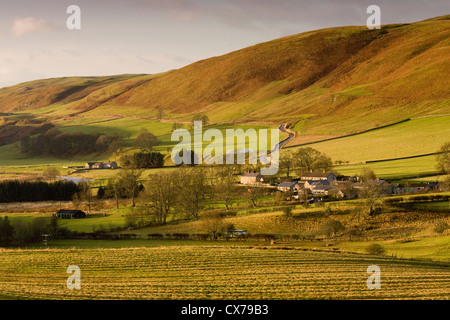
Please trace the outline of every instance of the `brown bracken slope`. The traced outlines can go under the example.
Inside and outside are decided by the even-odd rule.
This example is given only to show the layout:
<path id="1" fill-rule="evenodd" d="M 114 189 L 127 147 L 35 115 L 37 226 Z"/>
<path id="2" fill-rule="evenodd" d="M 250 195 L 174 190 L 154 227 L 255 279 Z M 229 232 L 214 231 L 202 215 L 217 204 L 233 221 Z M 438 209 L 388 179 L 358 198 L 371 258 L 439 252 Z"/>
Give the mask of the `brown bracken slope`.
<path id="1" fill-rule="evenodd" d="M 352 132 L 418 115 L 450 113 L 450 15 L 409 24 L 385 25 L 379 31 L 356 26 L 324 29 L 286 37 L 250 47 L 221 56 L 196 62 L 183 68 L 158 75 L 127 75 L 112 77 L 66 78 L 35 81 L 0 89 L 0 112 L 32 110 L 53 105 L 63 106 L 58 112 L 74 114 L 120 114 L 122 110 L 135 110 L 153 115 L 156 108 L 162 108 L 167 119 L 190 119 L 194 113 L 206 112 L 212 122 L 238 121 L 242 122 L 259 121 L 278 123 L 284 119 L 292 124 L 303 119 L 305 128 L 317 133 Z M 334 130 L 338 123 L 340 130 Z"/>

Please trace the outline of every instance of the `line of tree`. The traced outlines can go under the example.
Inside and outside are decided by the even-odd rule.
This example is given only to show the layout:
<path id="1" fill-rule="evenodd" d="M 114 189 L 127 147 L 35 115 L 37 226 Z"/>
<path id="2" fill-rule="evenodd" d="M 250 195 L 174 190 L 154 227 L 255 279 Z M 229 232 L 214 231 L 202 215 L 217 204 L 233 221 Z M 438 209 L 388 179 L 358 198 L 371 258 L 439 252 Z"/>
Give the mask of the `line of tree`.
<path id="1" fill-rule="evenodd" d="M 194 126 L 194 122 L 199 121 L 201 121 L 203 126 L 208 126 L 210 122 L 209 118 L 206 114 L 202 113 L 198 114 L 195 114 L 192 119 L 192 126 Z"/>
<path id="2" fill-rule="evenodd" d="M 29 202 L 48 201 L 52 200 L 59 201 L 69 201 L 77 191 L 77 185 L 71 181 L 57 181 L 53 182 L 35 181 L 4 180 L 0 182 L 0 203 L 13 202 Z"/>
<path id="3" fill-rule="evenodd" d="M 144 189 L 142 178 L 143 170 L 134 168 L 124 168 L 117 173 L 117 175 L 109 179 L 106 186 L 100 186 L 97 195 L 97 199 L 114 199 L 116 203 L 116 208 L 119 209 L 119 199 L 130 199 L 132 208 L 136 206 L 135 200 Z M 87 202 L 92 194 L 90 190 L 79 194 L 79 199 L 83 200 Z M 83 190 L 87 190 L 86 186 Z M 91 201 L 95 201 L 95 199 Z"/>
<path id="4" fill-rule="evenodd" d="M 200 216 L 200 212 L 205 208 L 206 201 L 212 199 L 213 193 L 207 172 L 208 168 L 200 167 L 182 167 L 175 171 L 157 173 L 149 176 L 149 181 L 145 184 L 141 199 L 140 206 L 134 215 L 134 219 L 143 221 L 147 224 L 154 223 L 161 224 L 165 224 L 169 216 L 192 220 L 198 220 Z"/>
<path id="5" fill-rule="evenodd" d="M 239 166 L 223 165 L 224 166 L 208 167 L 201 166 L 181 167 L 176 170 L 168 172 L 159 172 L 149 176 L 140 195 L 139 205 L 133 214 L 129 216 L 128 225 L 134 227 L 141 227 L 152 224 L 165 224 L 169 217 L 173 219 L 200 220 L 209 201 L 220 201 L 224 204 L 226 211 L 230 210 L 234 200 L 238 198 L 246 200 L 253 206 L 257 206 L 259 202 L 266 194 L 267 189 L 255 187 L 245 188 L 237 186 L 237 174 L 239 174 Z M 108 188 L 113 192 L 119 189 L 119 179 L 115 179 L 115 183 L 111 182 Z"/>
<path id="6" fill-rule="evenodd" d="M 67 238 L 71 236 L 71 231 L 65 228 L 59 226 L 59 220 L 55 215 L 50 218 L 44 217 L 39 217 L 31 220 L 23 217 L 15 217 L 9 220 L 8 215 L 4 217 L 0 217 L 0 246 L 6 247 L 7 246 L 12 246 L 21 245 L 29 243 L 35 243 L 43 240 L 43 234 L 48 234 L 53 239 Z"/>
<path id="7" fill-rule="evenodd" d="M 118 134 L 110 135 L 106 135 L 99 133 L 84 133 L 80 132 L 71 134 L 69 133 L 64 133 L 55 128 L 53 128 L 45 133 L 34 136 L 28 136 L 20 140 L 19 149 L 21 153 L 30 156 L 48 156 L 63 157 L 79 155 L 85 155 L 95 153 L 109 152 L 113 153 L 124 147 L 124 140 L 122 136 Z"/>
<path id="8" fill-rule="evenodd" d="M 5 246 L 11 245 L 13 241 L 14 237 L 14 228 L 11 224 L 10 220 L 6 215 L 4 218 L 0 217 L 0 245 Z"/>
<path id="9" fill-rule="evenodd" d="M 146 129 L 142 129 L 140 133 L 137 137 L 135 141 L 134 145 L 139 148 L 143 151 L 153 151 L 153 147 L 157 145 L 159 142 L 158 138 L 152 133 L 147 131 Z"/>
<path id="10" fill-rule="evenodd" d="M 331 157 L 317 150 L 310 147 L 305 148 L 301 148 L 294 152 L 287 152 L 283 154 L 280 158 L 280 169 L 286 169 L 286 175 L 289 176 L 293 171 L 300 175 L 306 172 L 313 171 L 323 170 L 327 171 L 332 169 L 333 163 Z"/>
<path id="11" fill-rule="evenodd" d="M 121 157 L 119 161 L 122 167 L 127 168 L 143 169 L 154 168 L 162 168 L 164 165 L 164 155 L 158 152 L 138 152 L 131 155 L 125 155 Z"/>
<path id="12" fill-rule="evenodd" d="M 444 143 L 441 147 L 437 156 L 437 169 L 440 174 L 445 175 L 445 177 L 442 181 L 442 185 L 446 190 L 450 190 L 450 142 Z"/>

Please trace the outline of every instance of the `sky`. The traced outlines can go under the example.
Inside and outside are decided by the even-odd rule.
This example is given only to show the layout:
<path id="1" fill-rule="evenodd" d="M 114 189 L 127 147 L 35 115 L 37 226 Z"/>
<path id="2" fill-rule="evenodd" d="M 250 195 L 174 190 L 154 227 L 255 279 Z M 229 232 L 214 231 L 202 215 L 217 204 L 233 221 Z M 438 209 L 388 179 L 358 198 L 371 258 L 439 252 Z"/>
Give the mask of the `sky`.
<path id="1" fill-rule="evenodd" d="M 377 5 L 381 8 L 381 24 L 414 22 L 450 13 L 450 0 L 444 0 L 144 0 L 0 0 L 0 88 L 31 80 L 69 76 L 93 76 L 123 74 L 152 74 L 177 69 L 196 61 L 224 54 L 256 44 L 285 36 L 322 28 L 352 25 L 365 25 L 368 18 L 367 8 L 371 5 Z M 80 29 L 70 30 L 66 23 L 71 14 L 66 11 L 71 4 L 80 7 Z"/>

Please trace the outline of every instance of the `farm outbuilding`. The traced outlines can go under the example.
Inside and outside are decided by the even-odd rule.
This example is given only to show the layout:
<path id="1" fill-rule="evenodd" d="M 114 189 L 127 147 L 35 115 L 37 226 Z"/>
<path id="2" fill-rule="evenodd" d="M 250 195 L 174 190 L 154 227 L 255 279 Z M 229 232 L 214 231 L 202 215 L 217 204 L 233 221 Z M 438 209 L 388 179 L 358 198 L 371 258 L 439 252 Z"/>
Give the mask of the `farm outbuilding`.
<path id="1" fill-rule="evenodd" d="M 335 174 L 331 172 L 305 172 L 307 173 L 303 173 L 301 177 L 301 180 L 306 181 L 327 181 L 331 183 L 332 182 L 336 180 L 337 180 L 337 178 Z"/>
<path id="2" fill-rule="evenodd" d="M 86 213 L 80 210 L 64 210 L 62 209 L 55 213 L 55 214 L 58 218 L 65 219 L 79 219 L 84 218 L 86 217 Z"/>
<path id="3" fill-rule="evenodd" d="M 247 231 L 245 230 L 229 230 L 229 231 L 224 233 L 225 236 L 229 238 L 236 238 L 243 237 L 247 235 Z"/>
<path id="4" fill-rule="evenodd" d="M 118 167 L 117 162 L 113 161 L 114 162 L 107 161 L 109 162 L 99 162 L 93 163 L 95 162 L 89 162 L 85 164 L 85 168 L 88 169 L 117 169 Z"/>
<path id="5" fill-rule="evenodd" d="M 278 185 L 277 189 L 284 192 L 293 191 L 294 191 L 295 187 L 297 186 L 297 182 L 283 182 Z"/>
<path id="6" fill-rule="evenodd" d="M 241 176 L 241 184 L 250 185 L 252 185 L 260 183 L 264 181 L 263 178 L 263 176 L 259 173 L 254 172 L 252 173 L 246 173 L 242 175 Z"/>

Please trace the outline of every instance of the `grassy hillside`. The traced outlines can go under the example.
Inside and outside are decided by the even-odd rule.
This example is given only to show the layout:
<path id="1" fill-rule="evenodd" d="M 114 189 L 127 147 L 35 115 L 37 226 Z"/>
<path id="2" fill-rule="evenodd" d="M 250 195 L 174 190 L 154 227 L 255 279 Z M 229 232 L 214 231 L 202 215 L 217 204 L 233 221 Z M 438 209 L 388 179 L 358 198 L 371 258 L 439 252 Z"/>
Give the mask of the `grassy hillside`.
<path id="1" fill-rule="evenodd" d="M 227 128 L 274 128 L 285 122 L 292 124 L 297 136 L 290 146 L 363 131 L 411 118 L 408 122 L 345 138 L 310 145 L 330 155 L 333 160 L 350 161 L 350 165 L 337 168 L 343 174 L 355 174 L 365 165 L 363 161 L 395 158 L 435 152 L 447 140 L 450 109 L 450 82 L 447 76 L 450 72 L 450 15 L 415 23 L 383 26 L 382 30 L 369 30 L 365 27 L 345 27 L 324 29 L 281 38 L 217 57 L 200 61 L 180 69 L 154 75 L 125 75 L 105 77 L 76 77 L 40 80 L 0 89 L 0 164 L 4 172 L 36 171 L 28 165 L 53 164 L 58 166 L 111 159 L 109 154 L 84 156 L 61 160 L 52 158 L 28 159 L 18 153 L 17 143 L 24 135 L 37 134 L 49 126 L 54 126 L 66 133 L 85 132 L 118 133 L 124 135 L 129 148 L 143 127 L 158 136 L 162 143 L 156 149 L 165 153 L 176 143 L 169 141 L 173 122 L 178 122 L 188 128 L 194 114 L 202 112 L 207 114 L 212 124 L 223 131 Z M 380 177 L 409 177 L 435 173 L 435 157 L 420 158 L 369 164 Z M 4 166 L 26 166 L 19 170 Z"/>
<path id="2" fill-rule="evenodd" d="M 348 132 L 397 120 L 403 120 L 405 116 L 449 111 L 449 83 L 445 76 L 449 70 L 449 49 L 450 19 L 437 19 L 409 25 L 391 25 L 379 30 L 368 30 L 364 27 L 334 28 L 305 33 L 268 42 L 222 56 L 198 62 L 179 70 L 170 72 L 130 91 L 113 100 L 115 104 L 152 109 L 155 104 L 173 114 L 181 115 L 199 111 L 207 111 L 212 121 L 222 122 L 238 119 L 245 121 L 260 120 L 279 121 L 283 118 L 295 122 L 307 116 L 303 134 L 307 133 L 328 134 Z"/>
<path id="3" fill-rule="evenodd" d="M 14 86 L 0 89 L 0 100 L 1 102 L 0 111 L 5 112 L 41 109 L 53 105 L 64 105 L 72 102 L 81 100 L 92 93 L 119 82 L 124 85 L 128 83 L 134 84 L 139 75 L 119 75 L 121 76 L 89 77 L 70 77 L 39 80 L 24 83 Z"/>
<path id="4" fill-rule="evenodd" d="M 363 168 L 368 168 L 374 171 L 377 177 L 385 179 L 393 179 L 416 178 L 422 176 L 430 176 L 430 178 L 426 181 L 432 181 L 441 180 L 444 176 L 433 176 L 431 175 L 436 174 L 436 156 L 426 156 L 417 158 L 397 160 L 365 164 L 363 163 L 350 165 L 336 166 L 335 168 L 340 174 L 353 176 L 361 173 Z"/>
<path id="5" fill-rule="evenodd" d="M 311 147 L 328 154 L 335 160 L 341 160 L 348 161 L 355 163 L 366 161 L 388 159 L 412 156 L 437 152 L 443 144 L 449 141 L 450 137 L 450 115 L 447 116 L 416 118 L 412 120 L 377 130 L 375 130 L 358 135 L 307 145 Z M 293 147 L 286 150 L 295 152 L 299 147 Z"/>
<path id="6" fill-rule="evenodd" d="M 380 30 L 369 30 L 365 27 L 345 27 L 324 29 L 286 37 L 257 45 L 221 56 L 197 62 L 184 68 L 157 75 L 127 75 L 114 77 L 49 79 L 22 84 L 0 90 L 0 112 L 32 111 L 51 116 L 81 113 L 86 116 L 108 116 L 115 115 L 156 117 L 157 108 L 162 108 L 165 119 L 191 120 L 193 113 L 206 112 L 213 122 L 236 121 L 243 122 L 255 121 L 277 123 L 284 121 L 295 123 L 302 121 L 300 133 L 304 135 L 329 135 L 353 132 L 418 115 L 446 113 L 450 110 L 449 89 L 450 85 L 447 75 L 450 70 L 450 22 L 449 15 L 411 24 L 386 25 Z M 45 108 L 45 113 L 39 112 L 39 108 Z"/>

